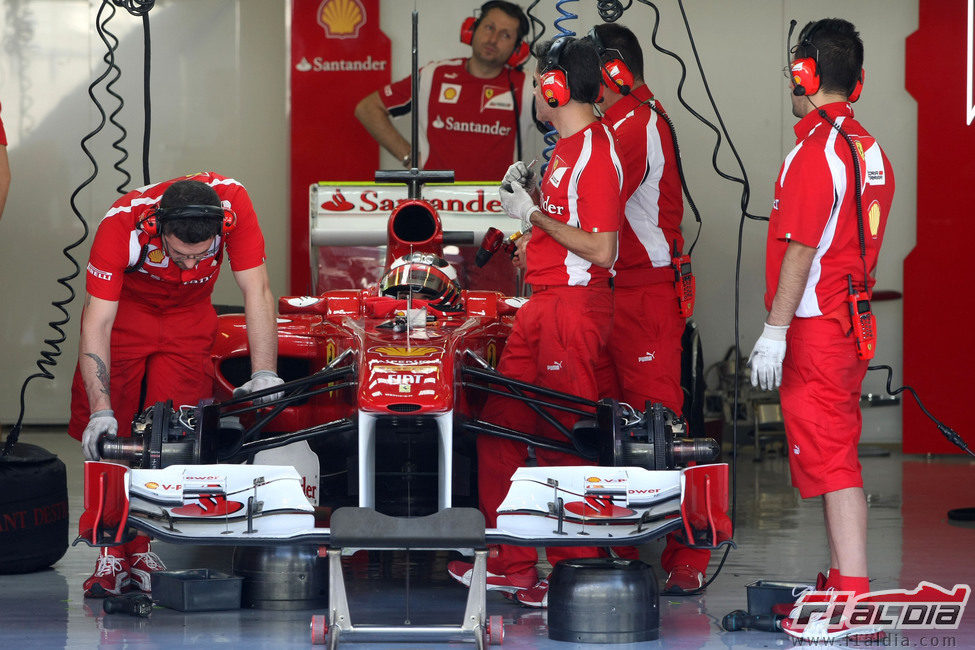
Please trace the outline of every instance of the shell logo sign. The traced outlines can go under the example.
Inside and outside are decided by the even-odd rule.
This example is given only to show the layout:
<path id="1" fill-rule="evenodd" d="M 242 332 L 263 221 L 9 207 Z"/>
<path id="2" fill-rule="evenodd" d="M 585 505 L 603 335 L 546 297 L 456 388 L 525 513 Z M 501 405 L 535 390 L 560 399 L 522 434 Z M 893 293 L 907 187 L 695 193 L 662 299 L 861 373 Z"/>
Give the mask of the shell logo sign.
<path id="1" fill-rule="evenodd" d="M 366 12 L 360 0 L 323 0 L 317 14 L 318 23 L 323 27 L 327 38 L 337 38 L 342 39 L 357 38 L 361 28 L 366 22 Z"/>

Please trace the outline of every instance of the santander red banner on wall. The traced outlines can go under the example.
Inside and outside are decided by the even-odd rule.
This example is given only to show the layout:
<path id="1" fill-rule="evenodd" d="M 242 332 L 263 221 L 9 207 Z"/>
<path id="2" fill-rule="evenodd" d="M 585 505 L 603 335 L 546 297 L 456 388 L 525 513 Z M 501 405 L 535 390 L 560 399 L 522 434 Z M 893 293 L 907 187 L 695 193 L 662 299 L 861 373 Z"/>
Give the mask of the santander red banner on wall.
<path id="1" fill-rule="evenodd" d="M 291 0 L 290 115 L 290 292 L 295 295 L 306 294 L 311 288 L 308 191 L 310 185 L 319 181 L 372 181 L 379 162 L 379 148 L 353 115 L 355 106 L 361 98 L 390 82 L 390 41 L 379 29 L 379 0 Z"/>

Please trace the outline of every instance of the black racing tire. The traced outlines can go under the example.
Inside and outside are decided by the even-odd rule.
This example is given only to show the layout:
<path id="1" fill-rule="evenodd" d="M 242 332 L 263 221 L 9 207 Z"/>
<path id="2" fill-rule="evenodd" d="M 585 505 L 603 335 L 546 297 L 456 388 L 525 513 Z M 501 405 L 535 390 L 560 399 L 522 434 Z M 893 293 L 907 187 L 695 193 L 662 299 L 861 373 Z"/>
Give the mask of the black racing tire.
<path id="1" fill-rule="evenodd" d="M 36 445 L 18 443 L 13 446 L 9 454 L 0 458 L 0 574 L 28 573 L 49 567 L 64 555 L 68 547 L 68 525 L 69 521 L 66 470 L 64 463 L 55 455 Z"/>

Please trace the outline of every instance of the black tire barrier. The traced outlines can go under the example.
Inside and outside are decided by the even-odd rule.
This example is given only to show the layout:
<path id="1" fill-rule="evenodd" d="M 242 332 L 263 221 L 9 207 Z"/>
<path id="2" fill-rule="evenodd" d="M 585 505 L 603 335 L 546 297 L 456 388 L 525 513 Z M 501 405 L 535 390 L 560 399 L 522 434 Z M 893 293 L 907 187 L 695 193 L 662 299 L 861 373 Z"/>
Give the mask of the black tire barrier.
<path id="1" fill-rule="evenodd" d="M 66 472 L 65 464 L 55 455 L 36 445 L 16 443 L 7 456 L 0 457 L 0 574 L 28 573 L 49 567 L 64 555 L 68 547 L 68 525 L 69 521 Z"/>

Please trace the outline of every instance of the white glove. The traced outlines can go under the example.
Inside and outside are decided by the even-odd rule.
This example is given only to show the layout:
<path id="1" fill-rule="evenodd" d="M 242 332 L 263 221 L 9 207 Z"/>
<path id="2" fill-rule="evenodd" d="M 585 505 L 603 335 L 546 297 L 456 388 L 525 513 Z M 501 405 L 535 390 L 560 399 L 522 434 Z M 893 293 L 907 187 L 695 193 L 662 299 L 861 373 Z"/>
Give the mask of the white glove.
<path id="1" fill-rule="evenodd" d="M 519 184 L 516 183 L 511 186 L 511 191 L 501 188 L 499 192 L 502 207 L 511 218 L 520 219 L 523 226 L 522 231 L 524 232 L 530 224 L 530 215 L 534 210 L 538 210 L 537 206 L 526 190 Z"/>
<path id="2" fill-rule="evenodd" d="M 97 411 L 91 414 L 89 422 L 84 430 L 82 437 L 82 448 L 85 460 L 95 461 L 99 460 L 100 456 L 98 452 L 98 442 L 102 435 L 107 434 L 113 435 L 117 434 L 118 426 L 113 410 L 108 409 Z"/>
<path id="3" fill-rule="evenodd" d="M 525 185 L 524 181 L 532 173 L 524 162 L 518 161 L 510 165 L 502 179 L 502 184 L 516 184 Z"/>
<path id="4" fill-rule="evenodd" d="M 233 397 L 240 397 L 255 392 L 271 388 L 285 383 L 276 373 L 270 370 L 260 370 L 253 373 L 250 380 L 241 386 L 233 390 Z M 260 397 L 254 400 L 254 404 L 262 404 L 281 398 L 284 392 L 279 392 L 273 394 Z"/>
<path id="5" fill-rule="evenodd" d="M 766 323 L 762 334 L 756 342 L 748 359 L 751 369 L 751 382 L 753 386 L 760 386 L 762 390 L 770 390 L 780 387 L 782 380 L 782 365 L 786 350 L 786 333 L 789 326 L 774 326 Z"/>

